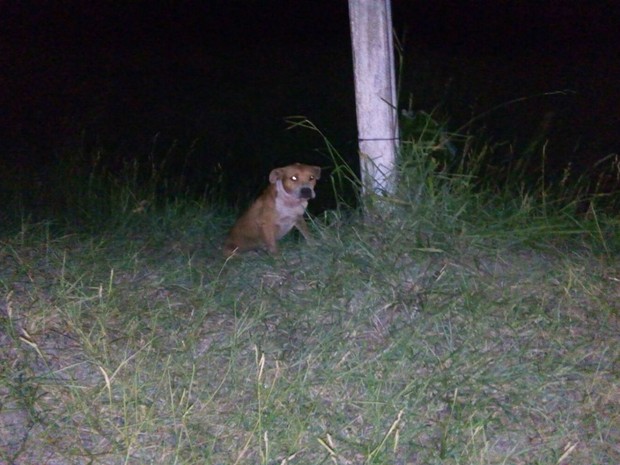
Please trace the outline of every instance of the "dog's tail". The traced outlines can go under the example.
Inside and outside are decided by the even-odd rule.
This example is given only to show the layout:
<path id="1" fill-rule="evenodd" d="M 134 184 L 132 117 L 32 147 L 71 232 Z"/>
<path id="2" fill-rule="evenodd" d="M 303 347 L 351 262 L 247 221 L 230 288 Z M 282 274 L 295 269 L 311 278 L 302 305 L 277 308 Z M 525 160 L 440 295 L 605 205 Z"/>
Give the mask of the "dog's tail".
<path id="1" fill-rule="evenodd" d="M 230 239 L 226 240 L 222 249 L 222 252 L 225 258 L 228 258 L 236 254 L 236 253 L 239 249 L 238 245 L 237 245 L 232 241 Z"/>

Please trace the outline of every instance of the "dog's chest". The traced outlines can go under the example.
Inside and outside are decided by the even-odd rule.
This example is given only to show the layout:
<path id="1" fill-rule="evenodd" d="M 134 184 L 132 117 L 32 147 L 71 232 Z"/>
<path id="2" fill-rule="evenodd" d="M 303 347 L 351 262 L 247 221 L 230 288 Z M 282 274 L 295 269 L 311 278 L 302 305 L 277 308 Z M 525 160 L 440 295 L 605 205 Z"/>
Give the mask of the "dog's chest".
<path id="1" fill-rule="evenodd" d="M 278 227 L 278 238 L 280 238 L 289 232 L 300 218 L 303 217 L 308 202 L 305 200 L 297 200 L 293 201 L 283 199 L 278 196 L 275 200 L 276 212 L 277 216 L 276 220 Z"/>

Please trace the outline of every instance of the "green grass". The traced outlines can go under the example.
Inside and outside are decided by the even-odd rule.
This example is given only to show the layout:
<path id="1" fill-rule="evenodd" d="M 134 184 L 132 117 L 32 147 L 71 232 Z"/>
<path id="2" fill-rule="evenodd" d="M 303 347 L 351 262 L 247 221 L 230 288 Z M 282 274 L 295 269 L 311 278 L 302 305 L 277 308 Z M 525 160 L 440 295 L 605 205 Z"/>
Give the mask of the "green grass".
<path id="1" fill-rule="evenodd" d="M 620 307 L 619 218 L 599 212 L 594 201 L 582 216 L 552 190 L 515 192 L 479 187 L 472 171 L 448 172 L 412 144 L 403 155 L 399 191 L 390 199 L 373 199 L 365 216 L 354 210 L 328 212 L 312 221 L 318 244 L 306 244 L 293 237 L 284 240 L 279 258 L 256 252 L 224 261 L 217 250 L 232 218 L 208 203 L 181 199 L 158 203 L 125 182 L 110 201 L 104 227 L 69 230 L 47 222 L 22 221 L 21 228 L 2 235 L 0 254 L 0 463 L 15 464 L 198 464 L 615 464 L 620 462 Z M 318 191 L 330 189 L 330 179 L 322 179 Z"/>

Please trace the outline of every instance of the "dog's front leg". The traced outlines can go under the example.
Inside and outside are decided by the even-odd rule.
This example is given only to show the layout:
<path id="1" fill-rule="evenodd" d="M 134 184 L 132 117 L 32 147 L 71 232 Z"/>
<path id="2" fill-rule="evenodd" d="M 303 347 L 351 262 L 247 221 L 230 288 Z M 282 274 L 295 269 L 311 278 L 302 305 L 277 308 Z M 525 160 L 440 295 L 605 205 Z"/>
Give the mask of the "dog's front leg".
<path id="1" fill-rule="evenodd" d="M 304 238 L 307 242 L 312 242 L 313 238 L 309 231 L 306 223 L 303 217 L 303 216 L 298 218 L 295 224 L 295 226 L 300 232 Z"/>

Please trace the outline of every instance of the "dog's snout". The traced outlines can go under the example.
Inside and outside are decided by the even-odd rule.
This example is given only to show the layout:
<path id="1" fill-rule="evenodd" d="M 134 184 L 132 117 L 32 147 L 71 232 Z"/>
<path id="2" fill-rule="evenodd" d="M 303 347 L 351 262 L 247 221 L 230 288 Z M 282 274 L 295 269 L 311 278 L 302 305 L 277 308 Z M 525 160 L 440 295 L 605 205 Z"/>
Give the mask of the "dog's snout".
<path id="1" fill-rule="evenodd" d="M 300 190 L 299 194 L 300 198 L 306 199 L 310 199 L 314 198 L 314 192 L 312 188 L 308 187 L 302 187 Z"/>

